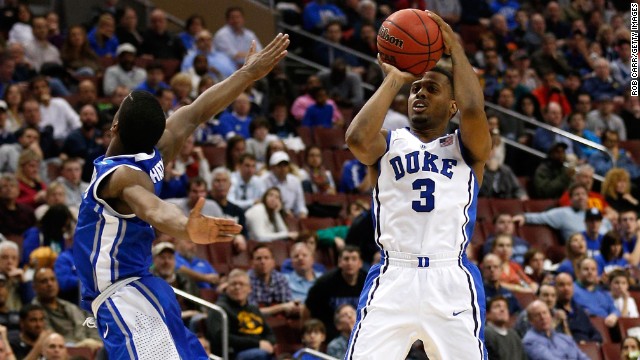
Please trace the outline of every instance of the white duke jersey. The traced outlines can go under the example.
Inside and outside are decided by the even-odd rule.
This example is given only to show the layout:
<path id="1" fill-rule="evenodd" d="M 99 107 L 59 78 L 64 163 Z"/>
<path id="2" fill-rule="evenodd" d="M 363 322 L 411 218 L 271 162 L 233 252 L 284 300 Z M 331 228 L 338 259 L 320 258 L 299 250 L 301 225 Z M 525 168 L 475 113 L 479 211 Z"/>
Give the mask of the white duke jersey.
<path id="1" fill-rule="evenodd" d="M 457 252 L 460 257 L 464 254 L 474 228 L 479 185 L 472 169 L 463 158 L 464 149 L 458 132 L 441 137 L 425 144 L 406 128 L 390 131 L 387 140 L 387 152 L 379 159 L 378 166 L 379 174 L 373 193 L 373 211 L 377 241 L 382 250 L 418 254 L 428 254 Z"/>
<path id="2" fill-rule="evenodd" d="M 155 234 L 151 225 L 132 214 L 126 215 L 120 214 L 113 210 L 104 199 L 99 198 L 97 193 L 101 181 L 119 167 L 124 166 L 147 173 L 154 184 L 155 195 L 160 193 L 164 176 L 163 160 L 159 151 L 155 148 L 152 154 L 143 153 L 108 157 L 101 156 L 94 161 L 94 171 L 91 183 L 83 195 L 74 240 L 73 252 L 74 260 L 82 286 L 82 308 L 91 312 L 91 302 L 112 283 L 124 278 L 150 276 L 149 268 L 152 264 L 151 249 Z"/>

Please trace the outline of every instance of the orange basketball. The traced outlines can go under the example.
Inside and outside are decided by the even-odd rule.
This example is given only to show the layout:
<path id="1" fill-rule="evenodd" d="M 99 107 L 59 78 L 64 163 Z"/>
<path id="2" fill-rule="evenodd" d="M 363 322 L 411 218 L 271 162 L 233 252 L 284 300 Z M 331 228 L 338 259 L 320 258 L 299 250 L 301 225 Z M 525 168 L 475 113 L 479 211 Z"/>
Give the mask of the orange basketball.
<path id="1" fill-rule="evenodd" d="M 442 36 L 439 26 L 423 11 L 415 9 L 404 9 L 391 14 L 380 27 L 377 38 L 378 51 L 383 62 L 393 65 L 402 71 L 406 71 L 418 76 L 433 68 L 441 57 L 444 49 Z"/>

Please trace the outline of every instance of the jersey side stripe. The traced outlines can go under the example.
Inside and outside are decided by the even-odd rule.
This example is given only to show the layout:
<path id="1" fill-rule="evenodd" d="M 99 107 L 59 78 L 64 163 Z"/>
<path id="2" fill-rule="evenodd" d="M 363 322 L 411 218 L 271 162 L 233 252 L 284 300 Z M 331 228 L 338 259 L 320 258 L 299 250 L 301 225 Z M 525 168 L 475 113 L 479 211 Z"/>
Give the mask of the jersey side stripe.
<path id="1" fill-rule="evenodd" d="M 122 220 L 121 225 L 120 236 L 113 249 L 112 257 L 113 261 L 112 265 L 113 267 L 113 277 L 112 282 L 115 282 L 119 277 L 119 268 L 118 251 L 120 246 L 124 240 L 127 228 L 127 220 Z"/>
<path id="2" fill-rule="evenodd" d="M 98 258 L 96 262 L 96 275 L 98 279 L 98 283 L 97 284 L 99 291 L 104 291 L 112 282 L 113 271 L 111 257 L 111 253 L 114 245 L 118 240 L 119 235 L 123 236 L 124 234 L 120 232 L 122 219 L 103 212 L 102 215 L 104 217 L 105 221 L 101 238 L 101 242 L 97 256 Z"/>

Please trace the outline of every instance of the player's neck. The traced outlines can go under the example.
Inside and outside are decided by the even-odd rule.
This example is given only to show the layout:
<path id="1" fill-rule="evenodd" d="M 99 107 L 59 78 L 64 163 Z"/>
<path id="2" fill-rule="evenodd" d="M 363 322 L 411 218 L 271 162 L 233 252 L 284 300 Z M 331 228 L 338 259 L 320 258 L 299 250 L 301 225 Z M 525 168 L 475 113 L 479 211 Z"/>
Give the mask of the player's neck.
<path id="1" fill-rule="evenodd" d="M 427 143 L 432 141 L 442 136 L 446 133 L 446 123 L 445 126 L 436 128 L 420 129 L 416 129 L 412 127 L 410 128 L 410 132 L 420 139 L 423 142 Z"/>
<path id="2" fill-rule="evenodd" d="M 121 155 L 126 154 L 124 148 L 120 142 L 113 138 L 105 154 L 105 157 L 108 157 Z"/>

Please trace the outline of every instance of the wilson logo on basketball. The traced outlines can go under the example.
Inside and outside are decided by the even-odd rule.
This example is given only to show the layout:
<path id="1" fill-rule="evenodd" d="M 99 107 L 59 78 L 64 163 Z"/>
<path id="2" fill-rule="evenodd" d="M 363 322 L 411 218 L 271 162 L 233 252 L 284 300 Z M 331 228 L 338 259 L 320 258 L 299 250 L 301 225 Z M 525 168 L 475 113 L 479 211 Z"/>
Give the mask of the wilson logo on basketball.
<path id="1" fill-rule="evenodd" d="M 389 34 L 389 29 L 383 26 L 381 26 L 378 35 L 381 39 L 401 49 L 403 48 L 403 45 L 404 41 L 393 36 Z"/>

